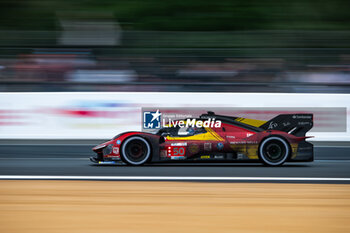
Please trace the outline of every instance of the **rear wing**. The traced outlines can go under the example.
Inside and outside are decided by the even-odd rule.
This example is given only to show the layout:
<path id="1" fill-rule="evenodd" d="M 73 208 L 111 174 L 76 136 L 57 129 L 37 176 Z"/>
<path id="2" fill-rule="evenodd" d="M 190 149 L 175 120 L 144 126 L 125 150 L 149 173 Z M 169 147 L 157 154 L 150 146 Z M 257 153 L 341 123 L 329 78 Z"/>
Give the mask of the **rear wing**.
<path id="1" fill-rule="evenodd" d="M 281 114 L 261 125 L 260 128 L 261 128 L 265 130 L 276 130 L 283 131 L 296 136 L 299 137 L 304 137 L 307 131 L 308 132 L 313 126 L 313 114 Z"/>

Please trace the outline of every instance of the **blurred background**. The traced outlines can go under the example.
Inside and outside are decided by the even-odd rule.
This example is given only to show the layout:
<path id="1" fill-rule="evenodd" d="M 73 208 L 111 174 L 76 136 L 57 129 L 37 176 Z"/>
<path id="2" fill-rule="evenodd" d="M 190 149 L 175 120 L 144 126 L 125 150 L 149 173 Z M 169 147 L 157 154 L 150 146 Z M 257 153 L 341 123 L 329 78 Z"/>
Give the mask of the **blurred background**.
<path id="1" fill-rule="evenodd" d="M 198 0 L 174 1 L 150 0 L 146 1 L 136 0 L 78 0 L 74 1 L 62 0 L 0 0 L 0 92 L 23 91 L 156 91 L 177 92 L 181 91 L 200 92 L 208 91 L 223 92 L 281 92 L 350 93 L 350 16 L 348 12 L 350 1 L 340 0 L 327 1 L 309 0 L 296 0 L 292 1 L 268 0 L 237 1 L 229 0 L 216 1 Z"/>
<path id="2" fill-rule="evenodd" d="M 158 232 L 163 229 L 167 232 L 256 232 L 350 232 L 350 185 L 349 142 L 350 138 L 350 0 L 173 0 L 0 0 L 0 179 L 21 175 L 31 179 L 45 176 L 51 179 L 75 179 L 70 181 L 0 181 L 0 232 L 23 233 L 72 232 L 77 233 L 102 232 Z M 268 120 L 280 113 L 313 112 L 315 122 L 313 130 L 307 135 L 315 146 L 315 162 L 306 164 L 294 164 L 271 168 L 255 164 L 210 164 L 196 167 L 190 164 L 147 165 L 137 168 L 117 165 L 93 166 L 88 159 L 93 153 L 91 148 L 122 132 L 142 129 L 142 108 L 158 110 L 173 108 L 195 111 L 199 115 L 207 111 L 263 120 Z M 186 182 L 126 182 L 133 177 L 146 178 L 184 178 Z M 103 179 L 109 175 L 124 182 L 80 181 L 78 179 Z M 194 182 L 187 179 L 193 177 L 221 178 L 208 182 Z M 243 179 L 230 185 L 228 178 Z M 277 184 L 268 184 L 258 178 L 264 178 Z"/>

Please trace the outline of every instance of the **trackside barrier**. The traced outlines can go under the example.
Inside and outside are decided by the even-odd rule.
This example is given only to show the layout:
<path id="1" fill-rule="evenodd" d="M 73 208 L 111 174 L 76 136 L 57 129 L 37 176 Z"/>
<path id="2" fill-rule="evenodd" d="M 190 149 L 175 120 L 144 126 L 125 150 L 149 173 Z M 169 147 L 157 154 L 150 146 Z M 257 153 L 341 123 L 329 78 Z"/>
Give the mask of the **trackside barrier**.
<path id="1" fill-rule="evenodd" d="M 265 120 L 269 120 L 280 112 L 284 113 L 289 109 L 305 111 L 309 111 L 332 108 L 336 111 L 322 111 L 314 116 L 315 127 L 307 135 L 315 136 L 314 141 L 350 141 L 349 113 L 350 105 L 350 94 L 342 94 L 258 93 L 180 93 L 168 92 L 164 93 L 144 92 L 60 92 L 38 93 L 22 92 L 20 93 L 0 93 L 0 139 L 101 139 L 110 138 L 121 132 L 135 130 L 140 131 L 142 126 L 141 108 L 202 108 L 209 111 L 213 109 L 231 109 L 237 116 Z"/>

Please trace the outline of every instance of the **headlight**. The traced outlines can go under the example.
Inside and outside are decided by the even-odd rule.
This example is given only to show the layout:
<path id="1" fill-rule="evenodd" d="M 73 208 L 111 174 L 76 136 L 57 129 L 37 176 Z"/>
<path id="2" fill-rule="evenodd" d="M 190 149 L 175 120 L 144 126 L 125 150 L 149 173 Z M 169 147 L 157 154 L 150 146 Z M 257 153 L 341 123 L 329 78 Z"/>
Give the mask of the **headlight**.
<path id="1" fill-rule="evenodd" d="M 102 144 L 104 145 L 100 145 L 93 148 L 95 150 L 97 150 L 103 148 L 107 146 L 106 144 Z"/>

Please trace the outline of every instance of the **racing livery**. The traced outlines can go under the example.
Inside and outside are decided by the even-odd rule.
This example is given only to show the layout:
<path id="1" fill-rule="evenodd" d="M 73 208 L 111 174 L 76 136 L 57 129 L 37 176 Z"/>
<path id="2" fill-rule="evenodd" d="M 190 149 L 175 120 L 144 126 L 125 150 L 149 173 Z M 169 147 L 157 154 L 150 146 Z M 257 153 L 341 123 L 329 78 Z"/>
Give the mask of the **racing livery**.
<path id="1" fill-rule="evenodd" d="M 219 115 L 209 112 L 191 121 L 202 123 L 206 120 L 213 119 L 221 121 L 220 127 L 215 127 L 211 124 L 203 127 L 196 127 L 197 124 L 186 124 L 184 128 L 177 125 L 160 128 L 156 134 L 141 132 L 125 132 L 116 136 L 111 140 L 104 143 L 93 148 L 97 155 L 96 157 L 91 157 L 90 160 L 96 163 L 114 163 L 120 160 L 125 163 L 131 165 L 140 165 L 153 162 L 178 161 L 225 161 L 229 162 L 240 161 L 259 161 L 267 165 L 274 166 L 282 165 L 285 162 L 309 162 L 313 161 L 313 145 L 304 139 L 309 138 L 304 135 L 313 127 L 313 114 L 281 114 L 268 121 L 264 121 L 244 118 Z"/>

